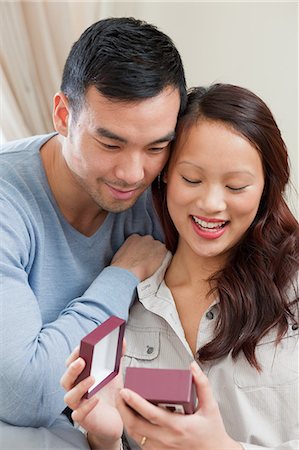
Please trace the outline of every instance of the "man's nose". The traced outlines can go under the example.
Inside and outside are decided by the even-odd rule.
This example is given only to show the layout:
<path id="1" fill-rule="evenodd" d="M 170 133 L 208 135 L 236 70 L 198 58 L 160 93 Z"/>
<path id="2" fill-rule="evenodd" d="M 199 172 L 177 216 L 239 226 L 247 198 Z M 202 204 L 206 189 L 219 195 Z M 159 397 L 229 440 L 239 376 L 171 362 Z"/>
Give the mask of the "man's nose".
<path id="1" fill-rule="evenodd" d="M 129 156 L 124 156 L 117 166 L 116 171 L 116 177 L 127 184 L 132 186 L 138 183 L 144 179 L 144 162 L 142 156 L 138 154 L 134 154 Z"/>

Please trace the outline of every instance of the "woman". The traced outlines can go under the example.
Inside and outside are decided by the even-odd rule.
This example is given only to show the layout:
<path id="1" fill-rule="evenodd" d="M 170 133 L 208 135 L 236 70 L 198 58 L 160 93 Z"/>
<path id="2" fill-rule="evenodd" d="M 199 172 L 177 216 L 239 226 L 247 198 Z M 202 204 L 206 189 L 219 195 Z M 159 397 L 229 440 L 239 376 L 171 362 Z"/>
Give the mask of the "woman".
<path id="1" fill-rule="evenodd" d="M 233 85 L 217 84 L 207 89 L 195 88 L 189 94 L 187 111 L 178 124 L 177 137 L 168 167 L 154 186 L 155 203 L 163 224 L 169 252 L 158 272 L 138 286 L 138 299 L 132 308 L 126 330 L 126 348 L 123 360 L 124 366 L 178 368 L 186 368 L 191 364 L 199 402 L 198 410 L 192 415 L 184 416 L 158 408 L 127 389 L 121 390 L 114 405 L 109 399 L 119 380 L 114 381 L 101 393 L 102 399 L 80 400 L 93 381 L 90 377 L 73 388 L 74 381 L 85 364 L 75 351 L 68 362 L 73 361 L 61 382 L 68 392 L 64 400 L 74 410 L 73 418 L 89 431 L 89 441 L 93 449 L 119 450 L 123 422 L 127 433 L 145 449 L 159 450 L 174 449 L 186 450 L 199 449 L 298 449 L 298 384 L 298 224 L 285 202 L 283 193 L 289 178 L 289 170 L 287 152 L 279 130 L 271 113 L 263 101 L 248 90 Z"/>

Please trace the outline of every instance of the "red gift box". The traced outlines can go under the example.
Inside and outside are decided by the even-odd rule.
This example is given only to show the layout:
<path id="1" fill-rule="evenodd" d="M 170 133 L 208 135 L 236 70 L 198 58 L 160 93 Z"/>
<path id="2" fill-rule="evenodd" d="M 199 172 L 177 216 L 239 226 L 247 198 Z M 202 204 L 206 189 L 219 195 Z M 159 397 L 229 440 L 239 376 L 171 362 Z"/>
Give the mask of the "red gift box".
<path id="1" fill-rule="evenodd" d="M 128 367 L 126 370 L 125 387 L 131 389 L 150 402 L 156 405 L 171 411 L 184 414 L 191 414 L 196 410 L 197 404 L 197 399 L 195 386 L 193 382 L 191 370 L 171 369 L 158 369 L 146 368 Z"/>

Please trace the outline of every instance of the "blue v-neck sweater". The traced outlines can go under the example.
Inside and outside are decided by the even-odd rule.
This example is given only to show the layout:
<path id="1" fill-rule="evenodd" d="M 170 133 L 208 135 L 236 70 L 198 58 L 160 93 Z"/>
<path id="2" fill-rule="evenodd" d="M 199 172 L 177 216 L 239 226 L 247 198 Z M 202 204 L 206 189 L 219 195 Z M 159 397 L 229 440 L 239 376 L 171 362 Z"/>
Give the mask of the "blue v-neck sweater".
<path id="1" fill-rule="evenodd" d="M 80 339 L 112 314 L 126 319 L 139 280 L 130 272 L 116 267 L 106 267 L 115 253 L 127 237 L 132 233 L 151 234 L 157 238 L 162 238 L 158 222 L 152 207 L 150 191 L 145 192 L 130 210 L 116 214 L 110 213 L 94 235 L 86 237 L 72 227 L 62 215 L 50 190 L 40 158 L 40 147 L 54 135 L 44 135 L 11 142 L 1 148 L 0 161 L 0 366 L 0 420 L 20 426 L 49 426 L 65 407 L 63 400 L 64 391 L 58 383 L 65 370 L 65 361 Z"/>

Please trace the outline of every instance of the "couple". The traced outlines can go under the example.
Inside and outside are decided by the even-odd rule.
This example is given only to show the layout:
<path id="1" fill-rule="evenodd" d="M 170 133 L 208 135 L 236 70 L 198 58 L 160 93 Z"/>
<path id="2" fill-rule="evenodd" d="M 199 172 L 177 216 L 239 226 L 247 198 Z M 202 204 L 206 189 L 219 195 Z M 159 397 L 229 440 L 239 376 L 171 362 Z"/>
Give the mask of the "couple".
<path id="1" fill-rule="evenodd" d="M 192 418 L 163 415 L 166 423 L 176 424 L 179 435 L 185 427 L 181 420 L 203 418 L 208 427 L 195 426 L 197 432 L 213 430 L 213 439 L 220 435 L 224 446 L 236 441 L 268 446 L 295 440 L 293 378 L 291 351 L 297 337 L 293 287 L 298 269 L 297 224 L 281 197 L 289 175 L 285 148 L 270 112 L 257 98 L 248 92 L 227 86 L 214 87 L 205 94 L 199 89 L 190 94 L 185 116 L 187 96 L 183 65 L 177 50 L 169 38 L 151 25 L 131 18 L 112 18 L 99 21 L 88 28 L 74 45 L 66 62 L 60 92 L 54 96 L 53 122 L 56 132 L 8 143 L 2 150 L 0 166 L 0 215 L 1 237 L 0 253 L 1 289 L 0 444 L 5 448 L 86 448 L 87 442 L 82 434 L 73 428 L 62 412 L 65 406 L 59 381 L 65 370 L 64 361 L 82 338 L 112 314 L 126 319 L 138 283 L 150 277 L 151 292 L 139 288 L 139 302 L 135 302 L 127 329 L 125 364 L 187 367 L 195 359 L 207 376 L 211 386 L 207 387 L 204 376 L 199 377 L 207 396 L 200 403 L 208 405 Z M 96 446 L 118 446 L 123 421 L 129 434 L 146 448 L 171 447 L 167 435 L 178 437 L 173 429 L 150 428 L 147 422 L 136 423 L 123 402 L 122 417 L 112 408 L 119 425 L 113 437 L 82 422 Z M 287 405 L 289 417 L 280 425 L 281 396 Z M 173 154 L 166 170 L 155 180 L 167 162 L 176 132 L 177 138 Z M 166 255 L 159 218 L 163 221 L 167 246 L 174 256 Z M 143 337 L 154 350 L 150 358 L 142 346 Z M 148 187 L 152 181 L 158 216 L 152 206 L 152 194 Z M 259 388 L 271 393 L 266 404 Z M 283 339 L 275 347 L 276 329 Z M 181 448 L 191 448 L 193 444 L 183 441 Z M 197 449 L 203 436 L 196 434 Z M 209 388 L 219 404 L 219 413 Z M 177 116 L 182 117 L 176 130 Z M 205 446 L 210 436 L 204 435 Z"/>
<path id="2" fill-rule="evenodd" d="M 163 410 L 149 403 L 130 390 L 122 389 L 122 375 L 116 378 L 88 401 L 81 398 L 95 381 L 91 376 L 74 387 L 74 382 L 86 364 L 75 349 L 68 361 L 68 369 L 60 381 L 66 390 L 65 401 L 74 412 L 72 416 L 86 431 L 91 449 L 116 450 L 123 448 L 156 450 L 177 449 L 185 450 L 214 449 L 298 449 L 298 399 L 297 395 L 298 365 L 298 224 L 286 205 L 283 194 L 289 175 L 287 151 L 272 114 L 262 100 L 248 90 L 233 85 L 217 84 L 207 88 L 195 88 L 190 91 L 186 111 L 178 121 L 177 134 L 168 164 L 154 184 L 153 191 L 157 211 L 162 223 L 169 251 L 155 274 L 138 285 L 138 298 L 131 308 L 125 334 L 126 344 L 122 367 L 174 368 L 185 369 L 191 366 L 199 403 L 197 411 L 192 415 L 184 416 Z M 122 443 L 123 424 L 126 430 Z"/>

